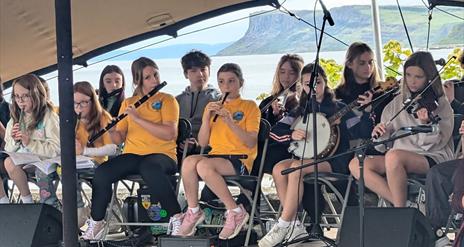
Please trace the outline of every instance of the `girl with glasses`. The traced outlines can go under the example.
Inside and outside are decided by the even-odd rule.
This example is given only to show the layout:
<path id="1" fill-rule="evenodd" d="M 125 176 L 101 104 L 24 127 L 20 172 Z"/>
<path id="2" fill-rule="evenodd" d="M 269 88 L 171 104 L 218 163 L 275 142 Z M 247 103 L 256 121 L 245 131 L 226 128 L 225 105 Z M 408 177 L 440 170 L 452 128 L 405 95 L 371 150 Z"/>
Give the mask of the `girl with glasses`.
<path id="1" fill-rule="evenodd" d="M 11 108 L 11 118 L 7 125 L 5 140 L 5 150 L 9 152 L 20 152 L 31 153 L 43 158 L 50 158 L 58 156 L 60 148 L 59 129 L 59 124 L 58 115 L 54 112 L 51 104 L 47 99 L 46 92 L 38 77 L 32 74 L 28 74 L 17 79 L 13 82 L 12 91 L 13 100 Z M 17 186 L 21 195 L 21 199 L 23 203 L 33 203 L 31 193 L 28 184 L 26 172 L 23 170 L 23 166 L 14 164 L 11 158 L 6 158 L 4 163 L 7 173 Z M 40 201 L 58 207 L 59 204 L 52 186 L 51 179 L 46 179 L 42 180 L 38 179 L 38 184 L 40 188 Z M 9 199 L 5 195 L 3 186 L 0 186 L 0 203 L 8 203 Z M 46 177 L 38 168 L 35 170 L 37 177 Z"/>

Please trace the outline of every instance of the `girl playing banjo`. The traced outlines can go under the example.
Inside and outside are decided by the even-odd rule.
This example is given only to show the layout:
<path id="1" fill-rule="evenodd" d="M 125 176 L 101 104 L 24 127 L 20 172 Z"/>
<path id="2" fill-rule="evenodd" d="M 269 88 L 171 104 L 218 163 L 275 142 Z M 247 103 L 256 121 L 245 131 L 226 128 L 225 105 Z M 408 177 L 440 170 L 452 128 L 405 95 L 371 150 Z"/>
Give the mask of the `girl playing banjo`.
<path id="1" fill-rule="evenodd" d="M 296 218 L 296 214 L 303 195 L 303 176 L 314 171 L 314 166 L 309 166 L 302 170 L 291 173 L 288 175 L 281 175 L 281 171 L 290 167 L 295 167 L 300 165 L 302 161 L 296 157 L 281 161 L 273 169 L 273 176 L 280 201 L 283 206 L 283 210 L 278 222 L 259 242 L 259 247 L 269 246 L 273 246 L 285 240 L 290 241 L 306 234 L 305 228 Z M 314 65 L 312 63 L 307 65 L 302 69 L 301 78 L 303 90 L 301 94 L 299 106 L 295 111 L 289 114 L 293 119 L 289 119 L 286 124 L 281 124 L 281 131 L 274 129 L 273 132 L 279 132 L 282 136 L 286 131 L 290 137 L 286 142 L 295 141 L 300 141 L 306 138 L 311 138 L 311 132 L 307 133 L 302 129 L 297 129 L 291 130 L 290 127 L 294 122 L 299 121 L 298 117 L 303 115 L 306 103 L 310 89 L 309 84 Z M 346 105 L 335 100 L 331 90 L 327 85 L 327 77 L 325 71 L 320 67 L 318 67 L 319 75 L 316 81 L 316 108 L 318 112 L 328 117 L 333 115 Z M 356 138 L 363 137 L 362 130 L 368 128 L 372 129 L 370 121 L 359 122 L 355 125 L 350 125 L 349 120 L 355 117 L 353 112 L 349 111 L 346 115 L 339 120 L 334 121 L 339 127 L 340 140 L 334 154 L 345 152 L 349 147 L 350 134 Z M 334 159 L 329 162 L 325 162 L 319 163 L 319 171 L 349 174 L 348 168 L 348 164 L 353 155 L 351 154 Z M 303 163 L 309 163 L 312 159 L 305 159 Z M 299 191 L 298 202 L 294 197 Z M 325 147 L 318 147 L 321 150 Z M 309 122 L 311 119 L 308 114 Z"/>

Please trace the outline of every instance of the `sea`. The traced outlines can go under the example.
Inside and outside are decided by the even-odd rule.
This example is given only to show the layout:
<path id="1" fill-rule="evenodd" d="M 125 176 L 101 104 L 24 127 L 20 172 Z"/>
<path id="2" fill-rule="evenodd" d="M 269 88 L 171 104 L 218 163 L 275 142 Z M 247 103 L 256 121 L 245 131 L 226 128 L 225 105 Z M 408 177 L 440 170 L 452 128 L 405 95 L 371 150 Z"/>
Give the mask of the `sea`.
<path id="1" fill-rule="evenodd" d="M 251 55 L 229 56 L 212 56 L 211 74 L 209 83 L 217 87 L 217 71 L 222 64 L 227 63 L 237 63 L 242 69 L 244 75 L 245 81 L 242 91 L 242 98 L 250 99 L 254 99 L 262 93 L 270 93 L 273 78 L 278 61 L 283 54 L 268 54 L 266 55 Z M 130 68 L 132 61 L 113 60 L 109 60 L 89 65 L 90 66 L 86 67 L 75 66 L 73 77 L 74 82 L 83 81 L 88 81 L 96 88 L 98 88 L 100 73 L 104 67 L 111 64 L 117 65 L 123 70 L 126 81 L 125 95 L 128 96 L 132 95 L 133 90 L 132 83 L 132 78 Z M 167 86 L 162 89 L 163 92 L 169 93 L 175 96 L 181 93 L 189 83 L 184 76 L 179 58 L 160 59 L 152 58 L 158 65 L 160 69 L 161 80 L 167 82 Z M 59 99 L 57 73 L 55 72 L 42 76 L 48 81 L 51 95 L 51 99 L 55 105 L 59 105 Z M 329 52 L 321 52 L 320 58 L 329 59 L 333 59 L 339 64 L 343 63 L 346 51 L 333 51 Z M 437 50 L 431 50 L 434 59 L 445 58 L 452 52 L 452 49 L 441 49 Z M 315 58 L 316 53 L 299 53 L 304 59 L 306 64 L 312 62 Z"/>

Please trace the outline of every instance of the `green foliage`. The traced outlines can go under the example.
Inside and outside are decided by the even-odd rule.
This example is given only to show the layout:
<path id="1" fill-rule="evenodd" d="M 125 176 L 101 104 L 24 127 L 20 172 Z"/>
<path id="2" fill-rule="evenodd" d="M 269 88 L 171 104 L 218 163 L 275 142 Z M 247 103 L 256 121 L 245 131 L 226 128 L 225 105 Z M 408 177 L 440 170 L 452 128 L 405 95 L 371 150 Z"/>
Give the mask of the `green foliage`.
<path id="1" fill-rule="evenodd" d="M 261 101 L 268 97 L 270 94 L 264 92 L 260 94 L 256 97 L 257 102 L 258 101 Z"/>
<path id="2" fill-rule="evenodd" d="M 412 54 L 411 49 L 403 49 L 399 41 L 395 40 L 391 40 L 383 46 L 384 60 L 383 58 L 384 65 L 390 68 L 383 68 L 386 76 L 384 77 L 390 77 L 397 78 L 398 74 L 394 71 L 401 73 L 402 66 L 407 58 Z M 336 63 L 336 61 L 332 59 L 326 59 L 320 58 L 320 65 L 325 71 L 328 77 L 328 86 L 333 89 L 337 87 L 341 79 L 343 67 L 342 65 Z M 449 62 L 442 72 L 441 75 L 442 80 L 455 79 L 461 79 L 464 75 L 464 69 L 460 68 L 460 64 L 457 58 L 459 58 L 460 54 L 464 51 L 459 48 L 455 48 L 448 56 L 448 60 L 453 56 L 457 57 L 450 62 Z M 262 93 L 255 99 L 260 101 L 269 96 L 269 93 Z"/>
<path id="3" fill-rule="evenodd" d="M 321 58 L 320 60 L 320 64 L 321 66 L 325 71 L 327 75 L 328 79 L 328 86 L 333 89 L 334 88 L 339 84 L 341 78 L 343 66 L 336 63 L 336 61 L 332 59 L 325 59 Z"/>
<path id="4" fill-rule="evenodd" d="M 407 49 L 403 49 L 398 41 L 394 40 L 390 40 L 383 48 L 384 57 L 383 61 L 385 66 L 387 66 L 391 69 L 385 69 L 386 75 L 387 76 L 397 77 L 397 75 L 394 71 L 400 72 L 399 68 L 400 69 L 404 63 L 405 60 L 412 54 L 411 50 Z M 456 59 L 452 59 L 442 71 L 441 76 L 442 80 L 454 79 L 458 79 L 462 77 L 463 71 L 460 67 L 459 61 Z M 448 56 L 448 60 L 453 56 L 459 57 L 461 51 L 460 48 L 455 48 Z"/>
<path id="5" fill-rule="evenodd" d="M 460 48 L 456 48 L 447 56 L 449 60 L 452 56 L 456 56 L 456 59 L 452 59 L 443 70 L 442 74 L 441 75 L 442 80 L 456 79 L 460 79 L 464 75 L 464 71 L 460 66 L 458 59 L 460 55 L 463 51 L 462 52 Z"/>
<path id="6" fill-rule="evenodd" d="M 404 62 L 412 53 L 410 49 L 402 49 L 400 44 L 399 41 L 394 40 L 390 40 L 384 45 L 383 49 L 384 57 L 383 61 L 384 65 L 390 68 L 391 69 L 384 69 L 386 77 L 392 77 L 396 78 L 398 74 L 394 72 L 400 72 L 399 70 L 402 65 Z"/>

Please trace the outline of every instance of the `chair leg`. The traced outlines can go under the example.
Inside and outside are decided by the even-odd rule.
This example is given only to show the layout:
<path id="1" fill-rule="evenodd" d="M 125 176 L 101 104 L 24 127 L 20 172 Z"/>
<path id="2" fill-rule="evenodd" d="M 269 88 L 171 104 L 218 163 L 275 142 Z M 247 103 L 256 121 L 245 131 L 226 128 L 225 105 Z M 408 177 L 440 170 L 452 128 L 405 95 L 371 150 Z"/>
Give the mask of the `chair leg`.
<path id="1" fill-rule="evenodd" d="M 118 183 L 120 182 L 117 182 L 113 184 L 113 193 L 109 206 L 110 209 L 112 209 L 113 205 L 115 200 L 117 200 L 117 193 Z M 105 220 L 107 223 L 105 226 L 105 228 L 102 235 L 102 240 L 105 239 L 109 232 L 109 226 L 108 221 L 109 223 L 109 217 L 111 217 L 111 215 L 108 215 L 108 210 L 105 216 Z"/>
<path id="2" fill-rule="evenodd" d="M 324 216 L 323 212 L 321 215 L 321 217 L 325 224 L 329 226 L 330 225 L 327 219 L 327 218 L 331 218 L 335 219 L 336 223 L 336 227 L 337 225 L 339 228 L 340 220 L 338 217 L 338 214 L 333 203 L 329 193 L 325 185 L 322 185 L 322 194 L 327 204 L 328 205 L 332 215 Z"/>
<path id="3" fill-rule="evenodd" d="M 249 219 L 247 232 L 244 246 L 248 246 L 251 235 L 251 232 L 253 228 L 254 217 L 255 215 L 257 205 L 257 201 L 259 197 L 260 192 L 258 192 L 253 196 L 252 207 Z"/>

